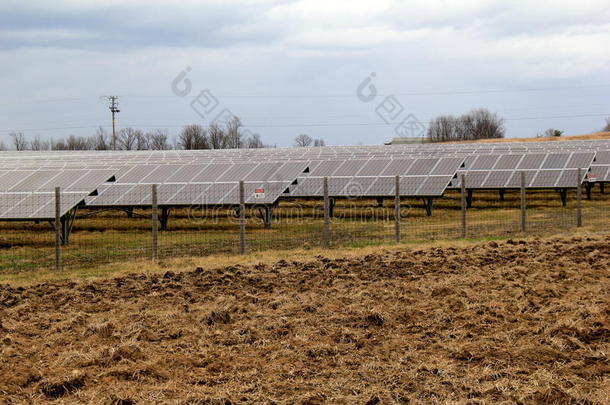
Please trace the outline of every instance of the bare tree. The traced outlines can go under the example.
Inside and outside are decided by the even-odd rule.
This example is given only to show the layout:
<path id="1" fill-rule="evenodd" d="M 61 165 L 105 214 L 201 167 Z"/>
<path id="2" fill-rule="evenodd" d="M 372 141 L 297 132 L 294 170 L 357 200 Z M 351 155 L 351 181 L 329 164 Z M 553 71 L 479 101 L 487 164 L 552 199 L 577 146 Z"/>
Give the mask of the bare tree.
<path id="1" fill-rule="evenodd" d="M 118 148 L 124 150 L 131 150 L 135 149 L 137 141 L 138 136 L 137 131 L 130 127 L 124 128 L 119 131 L 117 138 Z"/>
<path id="2" fill-rule="evenodd" d="M 476 109 L 461 117 L 462 125 L 462 140 L 469 140 L 490 139 L 503 138 L 505 133 L 504 123 L 503 119 L 485 109 Z"/>
<path id="3" fill-rule="evenodd" d="M 65 144 L 67 150 L 86 150 L 90 149 L 89 143 L 87 139 L 87 138 L 79 136 L 71 135 L 66 139 Z"/>
<path id="4" fill-rule="evenodd" d="M 6 143 L 5 145 L 4 141 L 0 140 L 0 151 L 5 151 L 7 150 Z"/>
<path id="5" fill-rule="evenodd" d="M 315 139 L 314 142 L 314 146 L 317 147 L 321 147 L 326 146 L 325 141 L 322 139 Z"/>
<path id="6" fill-rule="evenodd" d="M 224 129 L 216 123 L 212 123 L 208 128 L 208 136 L 209 142 L 211 149 L 224 149 L 226 146 L 226 138 Z"/>
<path id="7" fill-rule="evenodd" d="M 562 136 L 563 132 L 563 131 L 552 128 L 550 128 L 546 130 L 541 134 L 538 134 L 538 137 L 558 137 Z"/>
<path id="8" fill-rule="evenodd" d="M 210 145 L 207 134 L 206 130 L 201 125 L 193 124 L 184 127 L 178 137 L 178 145 L 182 149 L 186 150 L 201 149 L 210 149 Z"/>
<path id="9" fill-rule="evenodd" d="M 606 124 L 604 128 L 601 130 L 605 132 L 610 132 L 610 118 L 606 118 Z"/>
<path id="10" fill-rule="evenodd" d="M 448 115 L 442 115 L 431 120 L 427 132 L 427 138 L 429 142 L 444 142 L 456 140 L 459 138 L 459 122 L 455 117 Z"/>
<path id="11" fill-rule="evenodd" d="M 51 149 L 54 150 L 67 150 L 67 148 L 65 140 L 62 138 L 60 138 L 56 140 L 55 139 L 51 139 Z"/>
<path id="12" fill-rule="evenodd" d="M 9 136 L 12 138 L 13 142 L 14 149 L 18 151 L 22 151 L 27 150 L 28 146 L 28 142 L 23 133 L 19 131 L 14 131 L 9 133 Z"/>
<path id="13" fill-rule="evenodd" d="M 50 144 L 48 140 L 42 140 L 39 136 L 35 136 L 33 140 L 30 143 L 30 149 L 34 151 L 50 150 Z"/>
<path id="14" fill-rule="evenodd" d="M 168 134 L 166 130 L 157 129 L 147 134 L 149 142 L 149 149 L 154 150 L 166 150 L 170 149 L 168 142 Z"/>
<path id="15" fill-rule="evenodd" d="M 265 146 L 262 140 L 260 135 L 255 133 L 251 135 L 246 139 L 245 144 L 246 142 L 246 147 L 250 149 L 260 148 L 264 148 Z"/>
<path id="16" fill-rule="evenodd" d="M 238 117 L 234 116 L 226 123 L 225 135 L 226 137 L 226 148 L 241 148 L 243 143 L 241 129 L 242 125 L 241 121 Z"/>
<path id="17" fill-rule="evenodd" d="M 294 140 L 294 146 L 299 147 L 306 147 L 310 146 L 313 142 L 313 138 L 308 135 L 304 134 L 299 134 L 301 135 L 296 136 Z"/>
<path id="18" fill-rule="evenodd" d="M 109 138 L 108 134 L 104 128 L 100 126 L 96 131 L 92 138 L 91 145 L 92 143 L 92 149 L 97 150 L 109 150 L 110 148 L 109 142 Z"/>
<path id="19" fill-rule="evenodd" d="M 138 150 L 146 150 L 150 149 L 150 142 L 149 137 L 141 130 L 139 129 L 135 131 L 136 133 L 135 149 Z"/>
<path id="20" fill-rule="evenodd" d="M 503 138 L 505 134 L 504 120 L 496 114 L 492 113 L 485 109 L 474 109 L 469 114 L 465 114 L 458 118 L 451 116 L 440 116 L 431 120 L 427 135 L 428 142 L 440 142 L 469 140 L 490 139 Z"/>

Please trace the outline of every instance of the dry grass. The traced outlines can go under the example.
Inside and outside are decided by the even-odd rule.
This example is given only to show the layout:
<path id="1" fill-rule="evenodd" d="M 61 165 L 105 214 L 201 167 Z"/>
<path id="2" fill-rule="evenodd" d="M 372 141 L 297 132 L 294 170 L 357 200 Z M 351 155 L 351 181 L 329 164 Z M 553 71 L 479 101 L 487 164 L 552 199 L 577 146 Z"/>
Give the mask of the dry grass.
<path id="1" fill-rule="evenodd" d="M 76 276 L 94 276 L 114 272 L 117 264 L 133 263 L 137 266 L 147 266 L 146 260 L 151 256 L 150 212 L 138 210 L 136 218 L 127 218 L 124 212 L 110 211 L 77 219 L 70 245 L 63 249 L 63 261 L 69 278 Z M 228 211 L 202 219 L 190 217 L 185 209 L 174 213 L 170 221 L 170 231 L 160 233 L 160 256 L 164 264 L 177 257 L 210 257 L 215 260 L 237 254 L 238 248 L 238 229 Z M 258 219 L 251 219 L 247 228 L 247 245 L 250 252 L 268 252 L 278 250 L 280 255 L 289 254 L 285 251 L 318 251 L 322 244 L 321 202 L 282 202 L 271 229 L 264 229 Z M 45 280 L 52 275 L 54 255 L 54 238 L 48 224 L 14 223 L 0 223 L 0 280 Z M 376 201 L 364 200 L 360 201 L 339 201 L 336 212 L 337 216 L 331 223 L 331 246 L 336 249 L 392 244 L 394 240 L 393 205 L 388 201 L 383 208 L 377 208 Z M 452 191 L 435 203 L 435 210 L 431 217 L 426 217 L 420 201 L 405 198 L 402 208 L 402 240 L 407 243 L 427 243 L 431 241 L 457 239 L 460 235 L 460 194 Z M 475 192 L 474 205 L 468 212 L 468 238 L 479 240 L 519 236 L 519 192 L 506 192 L 506 202 L 499 201 L 497 192 Z M 562 208 L 556 192 L 528 192 L 528 231 L 530 235 L 553 234 L 565 232 L 575 228 L 575 215 L 574 192 L 571 192 L 568 208 Z M 584 201 L 583 219 L 588 231 L 608 230 L 607 210 L 610 206 L 607 194 L 602 196 L 596 189 L 592 201 Z"/>
<path id="2" fill-rule="evenodd" d="M 514 138 L 492 139 L 486 139 L 474 141 L 468 141 L 454 142 L 457 143 L 484 143 L 507 142 L 554 142 L 558 141 L 579 140 L 606 140 L 610 139 L 610 132 L 605 132 L 601 131 L 593 133 L 577 135 L 570 135 L 558 137 L 528 138 Z"/>
<path id="3" fill-rule="evenodd" d="M 88 268 L 82 268 L 68 267 L 59 272 L 52 269 L 33 271 L 0 274 L 0 283 L 6 283 L 13 287 L 24 287 L 46 282 L 86 279 L 93 281 L 133 274 L 155 275 L 169 270 L 179 272 L 198 267 L 216 269 L 231 266 L 248 266 L 254 263 L 259 264 L 271 265 L 281 260 L 307 262 L 318 256 L 334 259 L 345 258 L 349 259 L 371 254 L 383 254 L 400 251 L 414 246 L 430 248 L 459 247 L 472 246 L 475 242 L 469 239 L 457 240 L 421 241 L 410 243 L 379 246 L 378 245 L 329 249 L 316 248 L 281 250 L 272 250 L 251 252 L 245 255 L 225 254 L 216 254 L 205 256 L 195 256 L 168 258 L 154 264 L 148 259 L 140 259 L 121 262 L 108 263 Z M 533 237 L 524 237 L 523 240 L 531 240 Z M 579 233 L 584 236 L 586 231 Z"/>
<path id="4" fill-rule="evenodd" d="M 23 288 L 0 286 L 0 397 L 4 403 L 71 403 L 111 404 L 156 403 L 187 404 L 320 404 L 324 403 L 405 404 L 449 403 L 454 404 L 607 404 L 610 397 L 610 234 L 521 241 L 489 242 L 439 248 L 393 249 L 372 253 L 309 257 L 303 261 L 284 260 L 220 268 L 206 267 L 193 269 L 194 262 L 175 263 L 183 270 L 154 274 L 135 273 L 112 279 L 44 283 Z"/>

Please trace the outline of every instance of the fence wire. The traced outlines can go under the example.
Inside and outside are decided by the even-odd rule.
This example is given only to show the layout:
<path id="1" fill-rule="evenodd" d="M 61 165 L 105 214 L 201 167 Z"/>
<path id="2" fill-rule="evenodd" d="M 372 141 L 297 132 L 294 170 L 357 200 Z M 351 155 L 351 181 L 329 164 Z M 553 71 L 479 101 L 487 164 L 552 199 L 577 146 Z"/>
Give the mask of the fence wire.
<path id="1" fill-rule="evenodd" d="M 241 203 L 237 183 L 228 183 L 203 192 L 201 188 L 183 189 L 179 194 L 174 187 L 157 186 L 157 206 L 153 202 L 152 184 L 134 188 L 126 199 L 124 191 L 111 187 L 105 190 L 99 205 L 81 205 L 68 211 L 75 215 L 69 238 L 61 247 L 62 267 L 67 268 L 92 268 L 107 263 L 121 263 L 134 260 L 152 261 L 154 255 L 161 262 L 180 257 L 240 254 L 242 243 L 246 252 L 298 249 L 317 249 L 325 246 L 325 227 L 329 248 L 392 244 L 397 242 L 397 228 L 401 242 L 410 243 L 433 240 L 466 238 L 478 240 L 530 235 L 548 235 L 570 231 L 607 231 L 609 227 L 610 197 L 598 184 L 582 186 L 580 207 L 582 228 L 578 228 L 578 193 L 576 189 L 526 190 L 525 233 L 522 229 L 521 190 L 477 190 L 464 194 L 459 190 L 447 190 L 443 197 L 436 199 L 400 197 L 400 209 L 397 216 L 395 195 L 379 198 L 362 195 L 328 196 L 328 220 L 325 226 L 325 203 L 323 199 L 280 199 L 270 205 L 261 204 Z M 24 193 L 15 196 L 11 202 L 0 209 L 4 214 L 4 221 L 0 221 L 0 272 L 5 273 L 54 268 L 56 262 L 54 218 L 27 219 L 43 208 L 52 213 L 54 201 L 51 193 L 43 194 Z M 240 218 L 243 208 L 244 232 L 240 232 Z M 328 178 L 329 190 L 333 192 L 333 178 Z M 153 221 L 154 211 L 158 221 Z"/>

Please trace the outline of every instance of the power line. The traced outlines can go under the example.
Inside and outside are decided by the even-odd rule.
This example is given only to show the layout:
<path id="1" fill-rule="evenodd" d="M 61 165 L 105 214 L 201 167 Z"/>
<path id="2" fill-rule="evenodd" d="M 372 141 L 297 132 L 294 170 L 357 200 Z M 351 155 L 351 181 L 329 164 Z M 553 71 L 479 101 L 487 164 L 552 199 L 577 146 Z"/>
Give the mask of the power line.
<path id="1" fill-rule="evenodd" d="M 563 86 L 532 88 L 514 88 L 479 90 L 432 91 L 412 92 L 398 92 L 383 94 L 378 94 L 379 97 L 396 96 L 435 96 L 458 95 L 481 94 L 506 93 L 535 92 L 590 89 L 603 88 L 609 88 L 610 84 L 592 84 L 594 85 L 572 86 Z M 355 98 L 355 93 L 345 94 L 273 94 L 215 94 L 217 98 L 238 99 L 313 99 L 336 98 Z M 73 101 L 81 101 L 89 98 L 84 97 L 76 98 L 52 99 L 44 99 L 25 101 L 11 101 L 10 104 L 28 104 Z M 143 99 L 150 99 L 159 98 L 163 99 L 172 98 L 178 98 L 174 95 L 146 95 L 129 94 L 121 96 L 124 98 Z"/>
<path id="2" fill-rule="evenodd" d="M 314 123 L 292 124 L 261 124 L 243 125 L 247 128 L 288 128 L 311 127 L 348 127 L 371 126 L 394 126 L 398 123 L 370 122 L 371 123 Z M 505 118 L 506 121 L 521 121 L 547 119 L 581 118 L 594 117 L 609 117 L 610 113 L 600 113 L 598 114 L 564 115 L 546 116 L 519 117 L 513 118 Z M 99 128 L 100 125 L 92 125 L 88 126 L 59 127 L 39 128 L 23 128 L 17 130 L 24 131 L 39 131 L 85 129 Z M 160 124 L 155 125 L 141 124 L 134 124 L 128 123 L 123 126 L 125 127 L 148 128 L 182 128 L 187 124 L 168 124 L 164 125 Z M 10 132 L 17 129 L 0 129 L 0 132 Z M 422 121 L 427 122 L 429 118 Z M 106 126 L 101 126 L 105 128 Z"/>
<path id="3" fill-rule="evenodd" d="M 498 93 L 529 92 L 557 91 L 566 90 L 572 90 L 610 87 L 610 84 L 594 84 L 596 85 L 572 86 L 560 86 L 552 87 L 530 88 L 499 89 L 479 90 L 438 91 L 410 92 L 399 92 L 383 94 L 378 94 L 379 97 L 395 96 L 420 96 L 455 95 Z M 242 98 L 246 99 L 251 98 L 284 99 L 295 98 L 354 98 L 355 94 L 321 94 L 317 95 L 295 94 L 274 95 L 256 94 L 214 94 L 219 98 Z M 135 98 L 171 98 L 176 96 L 164 95 L 128 95 L 124 97 Z"/>

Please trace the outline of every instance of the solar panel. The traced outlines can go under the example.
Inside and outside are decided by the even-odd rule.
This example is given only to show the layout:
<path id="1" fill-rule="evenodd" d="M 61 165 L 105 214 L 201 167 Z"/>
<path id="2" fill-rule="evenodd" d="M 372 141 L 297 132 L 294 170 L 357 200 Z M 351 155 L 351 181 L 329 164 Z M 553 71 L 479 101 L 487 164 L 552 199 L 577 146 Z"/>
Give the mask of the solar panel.
<path id="1" fill-rule="evenodd" d="M 591 174 L 597 183 L 598 182 L 609 182 L 610 180 L 610 165 L 592 165 L 591 168 Z"/>
<path id="2" fill-rule="evenodd" d="M 562 173 L 562 170 L 542 170 L 538 171 L 529 185 L 530 188 L 551 188 L 556 187 L 558 180 Z M 574 182 L 571 183 L 574 184 Z"/>
<path id="3" fill-rule="evenodd" d="M 501 170 L 514 169 L 518 167 L 519 163 L 523 157 L 523 155 L 520 154 L 516 155 L 501 155 L 493 168 L 496 170 Z"/>
<path id="4" fill-rule="evenodd" d="M 402 175 L 406 174 L 409 170 L 415 163 L 417 161 L 414 159 L 394 159 L 385 167 L 380 176 Z"/>
<path id="5" fill-rule="evenodd" d="M 469 168 L 470 169 L 475 170 L 488 169 L 492 169 L 495 165 L 499 158 L 499 155 L 479 155 Z"/>
<path id="6" fill-rule="evenodd" d="M 420 159 L 416 160 L 414 164 L 407 170 L 406 175 L 427 175 L 431 173 L 433 168 L 438 164 L 439 160 L 438 158 L 436 159 L 432 158 L 430 159 Z M 396 173 L 397 176 L 400 173 Z"/>
<path id="7" fill-rule="evenodd" d="M 542 165 L 542 169 L 560 169 L 565 167 L 570 157 L 570 153 L 558 153 L 556 154 L 548 154 L 545 160 Z"/>
<path id="8" fill-rule="evenodd" d="M 517 169 L 522 170 L 529 170 L 536 169 L 540 168 L 542 164 L 546 158 L 547 154 L 532 154 L 528 155 L 525 155 L 522 160 L 521 160 Z"/>
<path id="9" fill-rule="evenodd" d="M 189 180 L 192 182 L 208 182 L 213 181 L 220 178 L 222 174 L 228 170 L 233 164 L 227 163 L 222 164 L 214 163 L 209 165 L 191 179 Z M 183 181 L 189 181 L 187 178 Z"/>
<path id="10" fill-rule="evenodd" d="M 55 218 L 55 187 L 61 187 L 60 212 L 62 216 L 84 200 L 86 196 L 94 192 L 99 185 L 113 178 L 113 172 L 105 170 L 96 171 L 80 170 L 64 170 L 58 169 L 54 171 L 49 170 L 31 171 L 16 170 L 5 172 L 0 178 L 0 182 L 5 188 L 0 191 L 0 219 L 7 220 L 18 220 L 31 219 L 35 220 L 50 219 Z M 12 185 L 7 182 L 11 180 L 15 181 Z"/>
<path id="11" fill-rule="evenodd" d="M 555 183 L 556 187 L 570 188 L 574 188 L 577 184 L 581 184 L 587 172 L 586 170 L 581 170 L 581 178 L 579 179 L 577 175 L 577 170 L 572 170 L 568 169 L 562 171 L 558 177 L 556 184 Z"/>
<path id="12" fill-rule="evenodd" d="M 521 173 L 525 173 L 525 187 L 529 187 L 536 173 L 535 171 L 514 171 L 511 176 L 506 185 L 506 188 L 521 188 Z"/>
<path id="13" fill-rule="evenodd" d="M 482 188 L 504 188 L 507 184 L 513 173 L 513 171 L 507 170 L 500 170 L 496 171 L 491 171 L 486 179 L 482 183 Z"/>
<path id="14" fill-rule="evenodd" d="M 380 176 L 383 172 L 386 167 L 392 162 L 392 159 L 370 159 L 365 163 L 357 173 L 357 175 L 362 176 Z"/>

